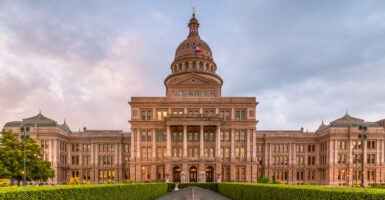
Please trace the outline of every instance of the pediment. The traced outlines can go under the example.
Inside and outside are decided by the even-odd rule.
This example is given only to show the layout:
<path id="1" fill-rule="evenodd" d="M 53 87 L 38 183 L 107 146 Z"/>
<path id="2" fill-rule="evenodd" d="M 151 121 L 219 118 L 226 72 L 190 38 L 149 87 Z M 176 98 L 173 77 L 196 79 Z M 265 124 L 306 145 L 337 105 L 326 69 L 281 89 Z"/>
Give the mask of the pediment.
<path id="1" fill-rule="evenodd" d="M 216 85 L 219 83 L 212 79 L 211 78 L 196 74 L 190 74 L 183 77 L 176 77 L 170 80 L 171 81 L 167 84 L 178 85 L 211 85 L 215 84 Z"/>

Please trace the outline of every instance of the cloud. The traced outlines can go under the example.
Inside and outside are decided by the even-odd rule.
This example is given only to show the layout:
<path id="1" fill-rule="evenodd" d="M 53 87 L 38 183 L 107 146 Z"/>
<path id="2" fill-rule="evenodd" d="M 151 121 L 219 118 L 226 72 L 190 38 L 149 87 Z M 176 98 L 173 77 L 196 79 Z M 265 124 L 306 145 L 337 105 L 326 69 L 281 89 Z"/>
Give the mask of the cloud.
<path id="1" fill-rule="evenodd" d="M 0 1 L 0 103 L 0 109 L 6 114 L 0 118 L 0 124 L 34 115 L 40 110 L 49 117 L 61 122 L 64 117 L 74 131 L 85 126 L 91 129 L 120 129 L 129 130 L 130 107 L 127 103 L 131 96 L 165 96 L 164 78 L 169 74 L 176 47 L 185 39 L 188 33 L 187 23 L 191 15 L 190 3 L 161 2 L 143 3 L 124 1 L 103 2 L 53 1 L 28 2 L 24 1 Z M 290 2 L 258 1 L 223 1 L 211 3 L 196 1 L 197 17 L 200 23 L 200 35 L 211 46 L 218 69 L 218 74 L 224 79 L 223 96 L 256 96 L 260 103 L 257 108 L 258 129 L 298 129 L 302 127 L 315 131 L 322 119 L 328 122 L 340 117 L 347 111 L 354 116 L 372 121 L 382 119 L 385 106 L 384 85 L 380 74 L 384 74 L 385 46 L 384 5 L 371 2 L 354 1 L 348 4 L 335 2 L 331 4 L 300 0 Z"/>

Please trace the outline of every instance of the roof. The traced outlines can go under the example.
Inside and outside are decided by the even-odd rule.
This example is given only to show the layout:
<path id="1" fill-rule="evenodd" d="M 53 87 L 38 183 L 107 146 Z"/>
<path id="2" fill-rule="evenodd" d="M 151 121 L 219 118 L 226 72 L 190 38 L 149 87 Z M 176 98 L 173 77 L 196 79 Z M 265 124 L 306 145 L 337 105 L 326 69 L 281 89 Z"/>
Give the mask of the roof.
<path id="1" fill-rule="evenodd" d="M 19 127 L 23 125 L 26 126 L 35 127 L 33 126 L 44 127 L 57 127 L 62 130 L 70 132 L 72 132 L 66 123 L 62 124 L 59 124 L 55 121 L 47 117 L 46 117 L 40 113 L 36 115 L 32 117 L 26 118 L 21 121 L 14 121 L 6 123 L 4 127 Z"/>
<path id="2" fill-rule="evenodd" d="M 380 127 L 380 125 L 378 123 L 374 122 L 366 122 L 362 119 L 350 116 L 347 112 L 344 116 L 329 123 L 331 124 L 327 125 L 326 125 L 322 123 L 319 128 L 316 132 L 332 127 L 357 127 L 360 125 L 364 125 L 368 127 Z"/>

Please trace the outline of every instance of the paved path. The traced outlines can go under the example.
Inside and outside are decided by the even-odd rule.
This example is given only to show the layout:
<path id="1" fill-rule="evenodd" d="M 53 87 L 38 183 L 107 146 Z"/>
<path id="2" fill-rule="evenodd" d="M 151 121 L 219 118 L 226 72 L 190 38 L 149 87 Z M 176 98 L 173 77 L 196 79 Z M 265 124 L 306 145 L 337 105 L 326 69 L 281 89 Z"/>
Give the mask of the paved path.
<path id="1" fill-rule="evenodd" d="M 168 193 L 156 199 L 157 200 L 230 200 L 229 198 L 225 197 L 218 193 L 205 189 L 198 187 L 192 186 Z"/>

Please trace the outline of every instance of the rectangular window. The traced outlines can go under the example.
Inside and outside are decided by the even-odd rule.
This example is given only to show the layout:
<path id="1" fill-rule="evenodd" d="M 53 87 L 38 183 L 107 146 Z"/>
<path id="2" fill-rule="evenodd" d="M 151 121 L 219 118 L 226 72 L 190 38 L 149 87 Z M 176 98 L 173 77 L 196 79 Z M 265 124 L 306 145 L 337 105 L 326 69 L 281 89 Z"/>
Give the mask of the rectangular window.
<path id="1" fill-rule="evenodd" d="M 80 150 L 80 144 L 72 144 L 72 149 L 71 147 L 72 152 L 79 152 Z"/>
<path id="2" fill-rule="evenodd" d="M 141 119 L 144 120 L 152 120 L 152 109 L 141 109 Z"/>
<path id="3" fill-rule="evenodd" d="M 167 118 L 167 110 L 165 110 L 161 109 L 163 110 L 158 110 L 157 113 L 157 120 L 164 120 L 165 118 L 166 116 Z"/>
<path id="4" fill-rule="evenodd" d="M 79 165 L 79 156 L 72 156 L 71 159 L 73 165 Z"/>

